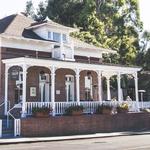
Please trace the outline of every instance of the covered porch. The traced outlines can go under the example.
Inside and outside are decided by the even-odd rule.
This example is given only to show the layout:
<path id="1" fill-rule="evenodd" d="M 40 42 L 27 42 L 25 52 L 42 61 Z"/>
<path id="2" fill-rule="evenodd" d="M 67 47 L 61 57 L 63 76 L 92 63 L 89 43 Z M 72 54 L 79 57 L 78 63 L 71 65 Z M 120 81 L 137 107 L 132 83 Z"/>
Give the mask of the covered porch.
<path id="1" fill-rule="evenodd" d="M 135 90 L 135 98 L 132 102 L 133 107 L 134 105 L 134 110 L 139 111 L 138 84 L 138 80 L 137 73 L 142 68 L 128 67 L 116 66 L 99 64 L 79 63 L 78 62 L 62 61 L 51 59 L 43 59 L 27 58 L 21 57 L 23 58 L 17 58 L 2 60 L 5 65 L 5 114 L 7 114 L 7 106 L 9 98 L 9 78 L 8 74 L 10 74 L 9 71 L 12 67 L 20 67 L 21 73 L 22 95 L 21 97 L 20 106 L 22 110 L 22 117 L 32 114 L 32 107 L 41 107 L 45 106 L 53 108 L 53 116 L 63 114 L 66 108 L 70 106 L 83 105 L 85 109 L 84 108 L 85 113 L 94 113 L 98 105 L 100 105 L 103 103 L 108 103 L 112 105 L 116 105 L 123 102 L 125 100 L 122 95 L 121 82 L 121 76 L 126 74 L 130 74 L 134 78 Z M 117 82 L 117 87 L 118 91 L 116 97 L 117 101 L 112 102 L 111 100 L 110 79 L 112 76 L 116 76 Z M 107 96 L 104 100 L 103 96 L 102 80 L 104 77 L 106 81 L 106 90 Z M 35 78 L 38 83 L 39 87 L 37 88 L 35 84 Z M 37 68 L 44 68 L 37 73 L 36 73 Z M 31 70 L 34 72 L 31 79 Z"/>

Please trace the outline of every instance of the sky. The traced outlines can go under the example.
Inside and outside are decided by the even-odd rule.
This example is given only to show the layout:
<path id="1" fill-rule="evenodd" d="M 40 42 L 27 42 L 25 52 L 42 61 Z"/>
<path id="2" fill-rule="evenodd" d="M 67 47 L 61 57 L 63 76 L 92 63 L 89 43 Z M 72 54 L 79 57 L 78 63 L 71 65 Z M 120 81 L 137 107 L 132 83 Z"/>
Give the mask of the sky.
<path id="1" fill-rule="evenodd" d="M 25 9 L 26 1 L 28 0 L 0 0 L 0 18 L 4 17 L 11 14 L 16 13 L 23 12 Z M 145 30 L 149 30 L 150 32 L 150 0 L 140 0 L 140 13 L 141 19 L 144 23 L 144 28 Z M 36 7 L 40 1 L 46 1 L 44 0 L 32 0 L 35 6 Z"/>

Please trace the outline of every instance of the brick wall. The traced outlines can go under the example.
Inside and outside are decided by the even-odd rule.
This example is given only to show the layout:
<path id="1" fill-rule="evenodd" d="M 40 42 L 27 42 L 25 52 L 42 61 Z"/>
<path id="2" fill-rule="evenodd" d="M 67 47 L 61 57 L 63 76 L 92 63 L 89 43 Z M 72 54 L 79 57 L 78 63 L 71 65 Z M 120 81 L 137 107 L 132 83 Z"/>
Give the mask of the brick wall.
<path id="1" fill-rule="evenodd" d="M 87 134 L 105 132 L 127 131 L 131 130 L 150 129 L 150 114 L 142 113 L 135 113 L 130 114 L 119 114 L 111 116 L 112 115 L 92 115 L 72 116 L 61 116 L 45 118 L 30 118 L 22 119 L 21 122 L 21 135 L 24 136 L 28 137 L 39 136 L 53 136 L 83 134 Z"/>

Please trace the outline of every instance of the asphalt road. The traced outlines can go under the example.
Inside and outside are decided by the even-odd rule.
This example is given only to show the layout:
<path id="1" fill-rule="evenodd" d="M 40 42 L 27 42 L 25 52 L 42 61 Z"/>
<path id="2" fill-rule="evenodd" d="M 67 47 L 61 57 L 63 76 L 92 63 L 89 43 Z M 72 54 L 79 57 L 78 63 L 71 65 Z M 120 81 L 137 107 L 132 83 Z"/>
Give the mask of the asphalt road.
<path id="1" fill-rule="evenodd" d="M 0 145 L 0 150 L 150 150 L 150 135 L 138 135 L 134 136 L 124 136 L 118 137 L 100 138 L 91 139 L 79 140 L 62 141 L 52 142 L 48 142 L 30 143 L 23 144 L 5 145 Z"/>

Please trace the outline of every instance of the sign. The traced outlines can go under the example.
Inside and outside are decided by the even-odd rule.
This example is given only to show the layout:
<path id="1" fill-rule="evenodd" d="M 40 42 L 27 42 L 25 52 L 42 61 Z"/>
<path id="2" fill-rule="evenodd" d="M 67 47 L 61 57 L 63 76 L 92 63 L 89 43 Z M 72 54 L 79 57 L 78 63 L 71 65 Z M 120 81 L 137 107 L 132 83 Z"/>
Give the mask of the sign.
<path id="1" fill-rule="evenodd" d="M 30 87 L 30 95 L 31 97 L 35 97 L 36 95 L 36 87 Z"/>
<path id="2" fill-rule="evenodd" d="M 60 95 L 60 90 L 56 90 L 56 94 L 59 95 Z"/>

